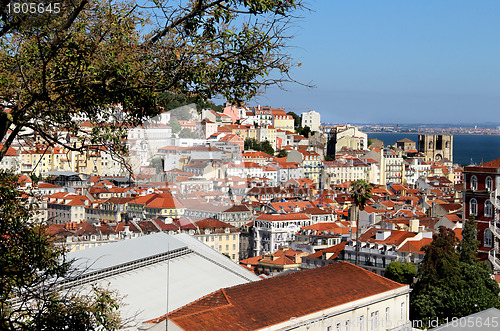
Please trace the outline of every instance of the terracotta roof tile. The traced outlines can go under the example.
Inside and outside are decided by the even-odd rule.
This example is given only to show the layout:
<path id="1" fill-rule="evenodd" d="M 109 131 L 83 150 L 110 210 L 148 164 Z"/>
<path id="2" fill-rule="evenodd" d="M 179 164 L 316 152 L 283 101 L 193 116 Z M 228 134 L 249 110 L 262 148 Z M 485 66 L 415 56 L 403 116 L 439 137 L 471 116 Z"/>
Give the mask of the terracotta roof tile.
<path id="1" fill-rule="evenodd" d="M 498 158 L 491 161 L 487 162 L 486 162 L 481 165 L 479 165 L 483 167 L 496 168 L 500 168 L 500 158 Z"/>
<path id="2" fill-rule="evenodd" d="M 337 306 L 407 286 L 397 283 L 347 262 L 340 262 L 328 266 L 302 271 L 244 284 L 216 291 L 169 314 L 169 319 L 184 330 L 254 330 L 289 321 L 291 317 L 300 317 L 332 307 Z M 158 323 L 165 319 L 165 316 L 149 322 Z"/>

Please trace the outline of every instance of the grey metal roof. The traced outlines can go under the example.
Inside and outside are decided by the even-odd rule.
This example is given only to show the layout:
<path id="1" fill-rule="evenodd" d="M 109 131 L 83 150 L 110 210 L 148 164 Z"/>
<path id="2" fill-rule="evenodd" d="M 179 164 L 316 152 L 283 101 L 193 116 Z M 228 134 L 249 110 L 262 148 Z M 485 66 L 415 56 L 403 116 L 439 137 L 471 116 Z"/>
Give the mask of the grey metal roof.
<path id="1" fill-rule="evenodd" d="M 83 250 L 72 252 L 67 254 L 67 260 L 75 260 L 73 266 L 85 274 L 111 267 L 142 259 L 187 246 L 187 244 L 174 238 L 174 237 L 161 232 L 128 240 L 124 240 Z"/>
<path id="2" fill-rule="evenodd" d="M 448 321 L 448 323 L 438 327 L 430 329 L 435 331 L 440 330 L 446 331 L 457 330 L 475 330 L 479 331 L 484 330 L 499 330 L 500 326 L 500 310 L 496 308 L 489 308 L 489 309 L 470 315 L 461 318 L 455 319 Z"/>
<path id="3" fill-rule="evenodd" d="M 42 174 L 47 175 L 54 175 L 58 176 L 60 175 L 67 176 L 80 175 L 80 173 L 71 171 L 51 171 L 49 172 L 45 172 Z"/>
<path id="4" fill-rule="evenodd" d="M 67 254 L 69 258 L 78 258 L 80 262 L 80 268 L 91 266 L 85 272 L 79 288 L 90 290 L 90 285 L 97 284 L 104 288 L 117 291 L 123 298 L 123 304 L 120 309 L 122 316 L 126 318 L 135 317 L 135 322 L 140 323 L 158 317 L 222 288 L 233 286 L 261 279 L 257 276 L 196 239 L 186 234 L 179 234 L 171 237 L 163 232 L 150 235 L 122 241 Z M 150 257 L 168 253 L 177 250 L 183 251 L 183 253 L 163 260 L 148 262 Z M 133 264 L 138 261 L 146 261 L 147 264 L 128 270 L 118 266 Z M 94 280 L 91 275 L 100 273 L 105 276 Z M 105 271 L 111 269 L 111 274 Z"/>

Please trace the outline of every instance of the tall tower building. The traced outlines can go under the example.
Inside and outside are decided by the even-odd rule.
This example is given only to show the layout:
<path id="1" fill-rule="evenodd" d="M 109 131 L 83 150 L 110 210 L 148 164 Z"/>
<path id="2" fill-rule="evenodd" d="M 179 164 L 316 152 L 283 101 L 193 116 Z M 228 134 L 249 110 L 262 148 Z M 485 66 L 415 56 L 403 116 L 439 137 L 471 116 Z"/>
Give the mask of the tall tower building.
<path id="1" fill-rule="evenodd" d="M 326 155 L 331 158 L 334 159 L 335 159 L 336 150 L 337 134 L 336 130 L 333 128 L 329 131 L 327 146 L 327 151 Z"/>
<path id="2" fill-rule="evenodd" d="M 424 155 L 426 161 L 440 161 L 444 159 L 448 159 L 449 161 L 453 162 L 453 135 L 433 135 L 421 134 L 418 138 L 418 151 Z"/>

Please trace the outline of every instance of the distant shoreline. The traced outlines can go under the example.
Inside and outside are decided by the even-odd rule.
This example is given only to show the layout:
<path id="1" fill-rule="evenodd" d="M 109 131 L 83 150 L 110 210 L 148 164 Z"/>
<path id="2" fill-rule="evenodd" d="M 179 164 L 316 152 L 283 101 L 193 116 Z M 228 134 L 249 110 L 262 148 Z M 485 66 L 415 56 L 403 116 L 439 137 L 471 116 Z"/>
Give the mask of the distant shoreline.
<path id="1" fill-rule="evenodd" d="M 457 164 L 479 164 L 500 157 L 500 135 L 461 134 L 459 134 L 453 134 L 453 162 Z M 409 132 L 372 132 L 368 134 L 368 138 L 371 139 L 377 138 L 383 141 L 385 146 L 391 145 L 395 145 L 397 141 L 406 138 L 418 143 L 418 135 L 423 133 Z"/>
<path id="2" fill-rule="evenodd" d="M 383 134 L 443 134 L 460 135 L 481 136 L 499 136 L 500 134 L 500 133 L 463 133 L 443 132 L 423 132 L 403 131 L 363 131 L 368 134 L 370 133 Z"/>

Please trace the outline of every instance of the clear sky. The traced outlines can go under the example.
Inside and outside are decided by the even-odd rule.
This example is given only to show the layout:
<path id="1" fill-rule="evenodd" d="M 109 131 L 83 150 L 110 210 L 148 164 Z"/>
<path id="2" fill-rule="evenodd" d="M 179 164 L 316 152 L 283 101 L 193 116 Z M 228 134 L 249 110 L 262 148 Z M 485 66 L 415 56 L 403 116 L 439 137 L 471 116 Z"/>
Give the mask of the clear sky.
<path id="1" fill-rule="evenodd" d="M 299 81 L 317 86 L 311 89 L 296 85 L 287 85 L 288 92 L 274 88 L 250 103 L 286 108 L 299 114 L 306 110 L 290 108 L 305 108 L 320 111 L 325 122 L 392 123 L 468 123 L 500 122 L 500 0 L 467 1 L 379 0 L 308 0 L 312 13 L 306 12 L 291 42 L 295 47 L 289 51 L 302 66 L 293 72 Z"/>

